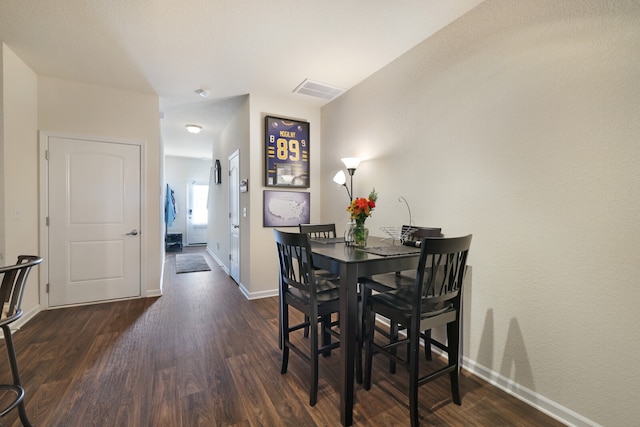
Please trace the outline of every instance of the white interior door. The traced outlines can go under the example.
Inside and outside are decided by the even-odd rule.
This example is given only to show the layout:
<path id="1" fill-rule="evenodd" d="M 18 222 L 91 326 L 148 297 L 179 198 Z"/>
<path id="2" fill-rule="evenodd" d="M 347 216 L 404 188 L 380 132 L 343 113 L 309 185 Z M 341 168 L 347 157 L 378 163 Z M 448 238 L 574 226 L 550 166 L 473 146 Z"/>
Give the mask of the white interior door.
<path id="1" fill-rule="evenodd" d="M 49 306 L 60 306 L 139 296 L 141 292 L 140 261 L 141 176 L 140 172 L 141 150 L 140 145 L 57 137 L 48 137 L 48 208 Z"/>
<path id="2" fill-rule="evenodd" d="M 240 283 L 240 268 L 239 264 L 240 252 L 239 236 L 240 232 L 239 197 L 239 152 L 235 151 L 229 158 L 229 202 L 230 236 L 230 252 L 229 256 L 230 266 L 229 264 L 230 276 L 238 283 Z"/>
<path id="3" fill-rule="evenodd" d="M 207 205 L 209 185 L 205 182 L 192 181 L 188 185 L 187 231 L 187 245 L 207 244 L 207 234 L 208 214 Z"/>

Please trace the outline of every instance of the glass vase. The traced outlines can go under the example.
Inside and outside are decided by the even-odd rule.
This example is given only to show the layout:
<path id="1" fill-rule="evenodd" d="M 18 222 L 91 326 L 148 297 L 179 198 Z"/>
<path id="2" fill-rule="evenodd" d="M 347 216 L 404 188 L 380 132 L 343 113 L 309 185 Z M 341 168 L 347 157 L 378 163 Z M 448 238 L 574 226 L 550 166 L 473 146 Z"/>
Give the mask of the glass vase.
<path id="1" fill-rule="evenodd" d="M 369 232 L 368 228 L 364 226 L 364 223 L 358 223 L 353 227 L 353 231 L 354 245 L 357 247 L 364 248 L 366 245 Z"/>
<path id="2" fill-rule="evenodd" d="M 346 224 L 344 237 L 345 239 L 345 244 L 348 246 L 353 246 L 354 244 L 354 236 L 353 231 L 355 227 L 355 221 L 351 221 Z"/>

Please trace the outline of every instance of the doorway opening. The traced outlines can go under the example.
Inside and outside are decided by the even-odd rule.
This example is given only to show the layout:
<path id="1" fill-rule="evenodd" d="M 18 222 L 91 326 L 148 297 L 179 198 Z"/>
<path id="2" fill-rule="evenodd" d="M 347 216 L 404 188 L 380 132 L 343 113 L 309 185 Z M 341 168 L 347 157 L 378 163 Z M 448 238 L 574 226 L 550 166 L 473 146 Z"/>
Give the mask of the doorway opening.
<path id="1" fill-rule="evenodd" d="M 208 182 L 193 181 L 189 184 L 188 193 L 187 230 L 187 245 L 203 245 L 207 243 L 208 210 L 207 207 L 209 187 Z"/>

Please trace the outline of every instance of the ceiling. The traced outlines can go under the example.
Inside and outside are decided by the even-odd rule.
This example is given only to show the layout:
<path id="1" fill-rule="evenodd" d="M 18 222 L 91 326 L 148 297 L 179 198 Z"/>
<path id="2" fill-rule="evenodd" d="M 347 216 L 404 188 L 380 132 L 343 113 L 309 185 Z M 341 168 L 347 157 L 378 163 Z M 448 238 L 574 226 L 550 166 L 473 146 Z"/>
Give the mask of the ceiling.
<path id="1" fill-rule="evenodd" d="M 107 1 L 85 0 L 0 0 L 0 39 L 38 74 L 74 81 L 158 95 L 163 115 L 161 129 L 166 155 L 210 158 L 212 143 L 246 94 L 254 94 L 320 107 L 328 100 L 292 92 L 306 78 L 346 89 L 350 88 L 473 8 L 484 0 L 321 0 L 111 0 Z M 204 128 L 199 135 L 187 134 L 183 126 L 194 122 Z M 210 98 L 201 98 L 194 91 L 200 88 L 210 91 Z"/>

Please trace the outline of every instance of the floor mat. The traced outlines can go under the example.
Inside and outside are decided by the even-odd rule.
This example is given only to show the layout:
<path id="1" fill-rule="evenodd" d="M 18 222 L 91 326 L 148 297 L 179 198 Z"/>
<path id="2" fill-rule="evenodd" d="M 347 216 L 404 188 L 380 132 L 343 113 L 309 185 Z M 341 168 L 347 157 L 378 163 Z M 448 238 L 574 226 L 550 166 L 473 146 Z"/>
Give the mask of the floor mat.
<path id="1" fill-rule="evenodd" d="M 199 254 L 176 254 L 176 273 L 182 273 L 202 271 L 209 271 L 211 270 L 207 262 L 203 256 Z"/>

